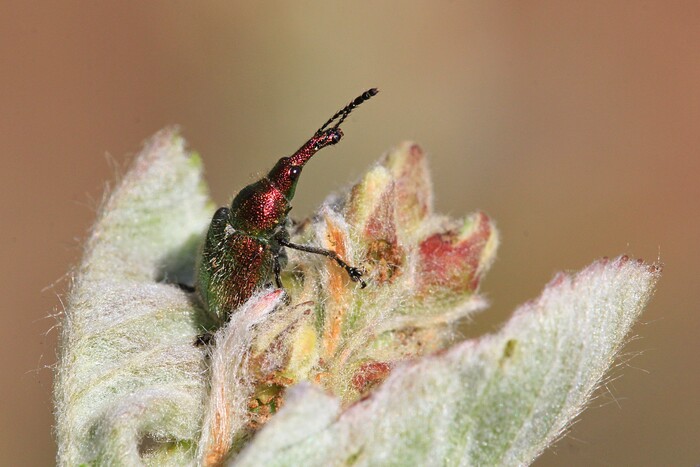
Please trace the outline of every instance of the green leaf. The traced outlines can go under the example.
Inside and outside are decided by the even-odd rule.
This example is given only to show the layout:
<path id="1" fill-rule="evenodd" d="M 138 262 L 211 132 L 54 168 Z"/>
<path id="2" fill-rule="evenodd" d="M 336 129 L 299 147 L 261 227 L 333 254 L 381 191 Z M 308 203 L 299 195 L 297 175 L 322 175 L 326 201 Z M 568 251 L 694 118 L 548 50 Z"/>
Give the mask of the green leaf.
<path id="1" fill-rule="evenodd" d="M 176 130 L 167 128 L 153 137 L 103 205 L 70 290 L 63 321 L 55 391 L 59 465 L 149 465 L 218 464 L 227 461 L 242 465 L 434 465 L 509 465 L 529 463 L 561 434 L 582 409 L 612 363 L 628 331 L 650 297 L 659 276 L 658 268 L 623 258 L 597 262 L 573 276 L 558 274 L 539 299 L 522 306 L 499 333 L 454 344 L 456 321 L 486 304 L 478 293 L 479 281 L 492 262 L 499 239 L 490 219 L 480 212 L 460 223 L 433 214 L 431 184 L 423 151 L 415 144 L 405 144 L 390 153 L 343 198 L 333 197 L 300 235 L 305 241 L 333 249 L 349 259 L 365 258 L 371 283 L 364 291 L 350 283 L 344 272 L 326 259 L 291 254 L 285 277 L 288 296 L 279 290 L 260 290 L 216 334 L 214 348 L 195 347 L 195 337 L 211 325 L 194 295 L 183 292 L 176 283 L 191 283 L 196 252 L 214 208 L 207 195 L 198 156 L 188 153 Z M 329 394 L 304 379 L 312 380 L 334 393 Z"/>
<path id="2" fill-rule="evenodd" d="M 560 274 L 548 285 L 539 299 L 521 306 L 507 325 L 498 333 L 458 344 L 447 351 L 398 366 L 380 388 L 369 397 L 342 411 L 337 400 L 309 385 L 296 387 L 284 408 L 262 430 L 236 460 L 236 466 L 278 465 L 516 465 L 529 463 L 557 438 L 584 406 L 610 366 L 628 331 L 650 297 L 660 273 L 656 267 L 623 258 L 612 261 L 598 261 L 574 276 Z"/>
<path id="3" fill-rule="evenodd" d="M 206 386 L 205 354 L 192 344 L 202 325 L 200 313 L 187 295 L 175 285 L 162 282 L 184 280 L 182 264 L 192 264 L 198 242 L 210 216 L 211 205 L 202 182 L 202 169 L 197 157 L 185 151 L 184 142 L 175 129 L 166 129 L 154 136 L 133 163 L 132 167 L 105 201 L 87 244 L 85 255 L 75 276 L 62 323 L 61 350 L 56 378 L 55 396 L 59 463 L 65 465 L 93 463 L 136 465 L 142 462 L 141 455 L 160 464 L 167 459 L 192 458 L 201 422 Z"/>

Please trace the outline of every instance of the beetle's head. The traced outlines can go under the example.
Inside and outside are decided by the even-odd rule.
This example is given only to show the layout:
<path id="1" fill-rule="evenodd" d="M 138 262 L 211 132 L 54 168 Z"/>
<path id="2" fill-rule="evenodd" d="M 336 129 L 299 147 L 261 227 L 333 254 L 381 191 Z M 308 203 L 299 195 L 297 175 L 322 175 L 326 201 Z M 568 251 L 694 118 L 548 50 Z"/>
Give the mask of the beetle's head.
<path id="1" fill-rule="evenodd" d="M 267 178 L 282 192 L 289 201 L 293 198 L 297 182 L 303 167 L 308 160 L 317 152 L 324 147 L 336 144 L 340 141 L 343 136 L 342 131 L 338 128 L 331 128 L 316 134 L 310 139 L 296 152 L 291 156 L 281 158 L 268 174 Z"/>
<path id="2" fill-rule="evenodd" d="M 267 178 L 283 193 L 288 201 L 293 198 L 297 182 L 303 167 L 314 154 L 324 147 L 336 144 L 343 138 L 343 132 L 339 127 L 351 112 L 358 106 L 378 93 L 377 88 L 371 88 L 356 98 L 349 104 L 335 114 L 297 151 L 291 156 L 281 158 L 269 173 Z M 334 121 L 335 123 L 332 127 L 328 128 Z"/>

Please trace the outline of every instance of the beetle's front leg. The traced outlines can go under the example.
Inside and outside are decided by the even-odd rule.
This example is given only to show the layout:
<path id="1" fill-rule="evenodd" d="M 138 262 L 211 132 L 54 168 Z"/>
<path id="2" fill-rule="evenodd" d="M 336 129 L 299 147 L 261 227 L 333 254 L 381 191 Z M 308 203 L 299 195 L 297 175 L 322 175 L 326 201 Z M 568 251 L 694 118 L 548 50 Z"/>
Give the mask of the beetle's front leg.
<path id="1" fill-rule="evenodd" d="M 366 287 L 366 282 L 361 278 L 363 274 L 360 269 L 349 265 L 334 251 L 321 248 L 293 243 L 285 238 L 280 238 L 278 241 L 280 245 L 297 250 L 311 253 L 323 255 L 333 260 L 348 273 L 351 280 L 355 282 L 359 282 L 362 288 Z"/>
<path id="2" fill-rule="evenodd" d="M 281 266 L 280 261 L 279 254 L 275 254 L 273 257 L 273 269 L 277 288 L 283 289 L 283 286 L 280 275 L 281 273 Z"/>

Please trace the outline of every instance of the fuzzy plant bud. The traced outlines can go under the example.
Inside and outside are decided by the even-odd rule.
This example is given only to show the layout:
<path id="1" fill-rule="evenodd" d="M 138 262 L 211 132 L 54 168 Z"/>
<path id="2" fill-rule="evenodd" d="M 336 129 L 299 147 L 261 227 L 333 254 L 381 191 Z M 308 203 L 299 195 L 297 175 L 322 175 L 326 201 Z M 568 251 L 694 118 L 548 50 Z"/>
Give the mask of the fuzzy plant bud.
<path id="1" fill-rule="evenodd" d="M 432 187 L 425 155 L 418 145 L 406 142 L 389 152 L 347 191 L 330 196 L 310 219 L 293 227 L 292 242 L 328 249 L 361 268 L 368 287 L 360 288 L 339 265 L 325 257 L 292 250 L 281 277 L 284 288 L 261 287 L 223 323 L 215 323 L 196 295 L 184 291 L 177 283 L 192 283 L 197 254 L 213 212 L 197 156 L 186 151 L 175 129 L 157 133 L 105 201 L 75 274 L 62 322 L 62 335 L 55 389 L 58 464 L 139 465 L 527 465 L 564 432 L 592 395 L 655 288 L 660 268 L 624 257 L 597 261 L 577 274 L 557 274 L 540 297 L 521 306 L 499 332 L 464 341 L 455 330 L 469 315 L 486 307 L 478 286 L 493 261 L 499 240 L 493 221 L 482 212 L 454 220 L 433 212 Z M 201 345 L 198 335 L 213 330 L 210 345 Z"/>

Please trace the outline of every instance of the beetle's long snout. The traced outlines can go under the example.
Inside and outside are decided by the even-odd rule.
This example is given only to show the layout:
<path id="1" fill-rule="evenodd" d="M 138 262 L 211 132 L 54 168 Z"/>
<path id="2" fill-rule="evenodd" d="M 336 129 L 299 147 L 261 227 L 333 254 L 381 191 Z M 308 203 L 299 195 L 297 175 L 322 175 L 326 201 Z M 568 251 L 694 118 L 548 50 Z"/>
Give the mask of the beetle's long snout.
<path id="1" fill-rule="evenodd" d="M 342 138 L 344 134 L 340 128 L 332 128 L 327 130 L 326 130 L 319 136 L 319 140 L 316 144 L 319 150 L 325 146 L 337 144 Z"/>
<path id="2" fill-rule="evenodd" d="M 302 166 L 318 151 L 324 147 L 336 144 L 343 138 L 343 132 L 339 127 L 353 110 L 377 94 L 378 90 L 375 88 L 371 88 L 356 98 L 347 105 L 337 112 L 315 133 L 313 137 L 302 146 L 295 154 L 290 157 L 290 162 L 294 165 Z M 328 126 L 337 120 L 337 122 L 330 129 Z"/>
<path id="3" fill-rule="evenodd" d="M 291 165 L 303 166 L 316 152 L 327 146 L 336 144 L 343 138 L 343 132 L 338 128 L 332 128 L 315 135 L 300 148 L 295 154 L 291 156 L 289 161 Z"/>

